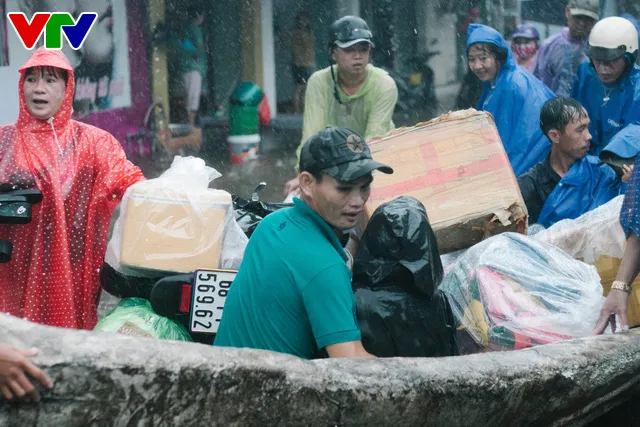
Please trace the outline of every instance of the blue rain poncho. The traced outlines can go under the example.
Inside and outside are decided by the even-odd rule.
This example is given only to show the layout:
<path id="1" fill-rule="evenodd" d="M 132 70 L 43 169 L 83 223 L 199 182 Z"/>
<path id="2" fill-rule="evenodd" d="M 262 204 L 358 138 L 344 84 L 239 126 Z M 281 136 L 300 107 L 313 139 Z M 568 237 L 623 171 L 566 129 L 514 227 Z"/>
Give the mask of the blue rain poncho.
<path id="1" fill-rule="evenodd" d="M 599 155 L 616 134 L 629 124 L 640 123 L 640 68 L 636 65 L 622 77 L 620 81 L 614 85 L 607 85 L 605 91 L 605 86 L 599 79 L 595 70 L 588 60 L 580 65 L 574 81 L 571 96 L 582 104 L 588 112 L 591 122 L 589 128 L 592 138 L 590 154 Z"/>
<path id="2" fill-rule="evenodd" d="M 635 157 L 640 153 L 640 123 L 633 123 L 635 124 L 630 124 L 621 130 L 616 134 L 602 151 L 608 151 L 624 159 L 627 159 Z M 640 108 L 639 104 L 636 108 Z"/>
<path id="3" fill-rule="evenodd" d="M 599 165 L 600 161 L 596 157 L 587 155 L 575 163 L 564 176 L 546 200 L 538 219 L 539 224 L 548 227 L 563 219 L 574 219 L 606 203 L 623 192 L 623 184 L 610 166 L 606 165 Z"/>
<path id="4" fill-rule="evenodd" d="M 484 89 L 477 106 L 478 110 L 486 111 L 492 114 L 495 120 L 498 131 L 516 176 L 523 174 L 536 164 L 544 159 L 550 150 L 550 142 L 540 129 L 539 116 L 544 103 L 555 96 L 547 86 L 532 75 L 517 65 L 507 42 L 496 30 L 483 25 L 471 24 L 468 31 L 467 53 L 470 46 L 477 43 L 486 43 L 505 49 L 507 56 L 506 62 L 502 66 L 494 83 L 483 83 Z"/>

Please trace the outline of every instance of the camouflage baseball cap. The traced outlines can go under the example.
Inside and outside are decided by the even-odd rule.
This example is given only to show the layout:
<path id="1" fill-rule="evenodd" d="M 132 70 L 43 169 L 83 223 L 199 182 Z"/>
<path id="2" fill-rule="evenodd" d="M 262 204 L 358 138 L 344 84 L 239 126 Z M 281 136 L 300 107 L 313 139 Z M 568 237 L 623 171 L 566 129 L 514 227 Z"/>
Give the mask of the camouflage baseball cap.
<path id="1" fill-rule="evenodd" d="M 375 170 L 379 170 L 384 173 L 389 174 L 393 173 L 393 169 L 372 159 L 370 150 L 363 137 L 358 133 L 344 128 L 328 127 L 315 134 L 306 141 L 301 151 L 299 167 L 299 171 L 318 171 L 326 174 L 342 182 L 352 182 Z"/>

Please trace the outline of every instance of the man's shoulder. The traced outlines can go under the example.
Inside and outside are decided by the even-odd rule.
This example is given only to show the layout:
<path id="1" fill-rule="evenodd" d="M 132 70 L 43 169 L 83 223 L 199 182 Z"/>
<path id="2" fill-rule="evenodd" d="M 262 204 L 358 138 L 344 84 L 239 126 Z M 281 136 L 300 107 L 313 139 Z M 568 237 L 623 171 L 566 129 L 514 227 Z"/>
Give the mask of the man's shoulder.
<path id="1" fill-rule="evenodd" d="M 328 81 L 331 81 L 331 76 L 330 67 L 327 67 L 314 72 L 310 77 L 306 85 L 320 84 L 324 84 Z"/>
<path id="2" fill-rule="evenodd" d="M 549 163 L 548 159 L 544 159 L 533 166 L 526 172 L 516 179 L 521 186 L 524 183 L 537 184 L 544 180 L 547 180 L 551 172 L 553 171 Z"/>
<path id="3" fill-rule="evenodd" d="M 396 83 L 386 70 L 375 66 L 371 65 L 370 72 L 372 72 L 375 86 L 382 90 L 389 89 L 397 89 Z"/>
<path id="4" fill-rule="evenodd" d="M 563 28 L 562 30 L 555 34 L 550 36 L 543 42 L 542 46 L 546 49 L 550 48 L 553 45 L 558 45 L 563 43 L 566 41 L 568 41 L 565 35 L 565 29 Z"/>

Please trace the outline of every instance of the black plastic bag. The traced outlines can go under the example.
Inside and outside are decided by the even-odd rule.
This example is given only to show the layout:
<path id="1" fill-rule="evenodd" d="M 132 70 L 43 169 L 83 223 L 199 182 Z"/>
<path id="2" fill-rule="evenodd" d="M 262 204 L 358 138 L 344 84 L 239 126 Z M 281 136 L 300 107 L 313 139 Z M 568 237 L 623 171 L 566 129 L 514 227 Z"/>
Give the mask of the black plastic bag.
<path id="1" fill-rule="evenodd" d="M 363 235 L 354 263 L 353 286 L 356 299 L 358 319 L 365 349 L 378 357 L 434 357 L 458 355 L 455 335 L 455 322 L 447 297 L 437 290 L 443 276 L 443 269 L 435 236 L 424 207 L 418 200 L 408 197 L 400 197 L 379 207 L 372 216 Z"/>
<path id="2" fill-rule="evenodd" d="M 271 213 L 283 208 L 292 207 L 294 204 L 286 203 L 268 203 L 261 201 L 259 196 L 261 191 L 266 185 L 266 183 L 260 183 L 256 188 L 253 193 L 250 200 L 245 199 L 234 195 L 232 199 L 236 221 L 247 236 L 251 237 L 255 229 L 262 219 Z"/>

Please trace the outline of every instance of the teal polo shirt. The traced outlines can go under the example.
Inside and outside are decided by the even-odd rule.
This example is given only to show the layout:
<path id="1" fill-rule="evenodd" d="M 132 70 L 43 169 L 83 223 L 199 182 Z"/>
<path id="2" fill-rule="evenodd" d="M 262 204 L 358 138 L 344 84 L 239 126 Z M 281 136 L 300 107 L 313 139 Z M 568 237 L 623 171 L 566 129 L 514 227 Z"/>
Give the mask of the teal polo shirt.
<path id="1" fill-rule="evenodd" d="M 296 198 L 293 207 L 281 210 L 266 217 L 258 226 L 249 241 L 240 268 L 227 297 L 219 329 L 214 342 L 215 346 L 262 349 L 291 354 L 306 359 L 312 358 L 317 351 L 330 345 L 362 339 L 357 323 L 355 300 L 351 285 L 351 274 L 346 264 L 347 257 L 333 229 L 314 211 L 304 202 Z"/>

